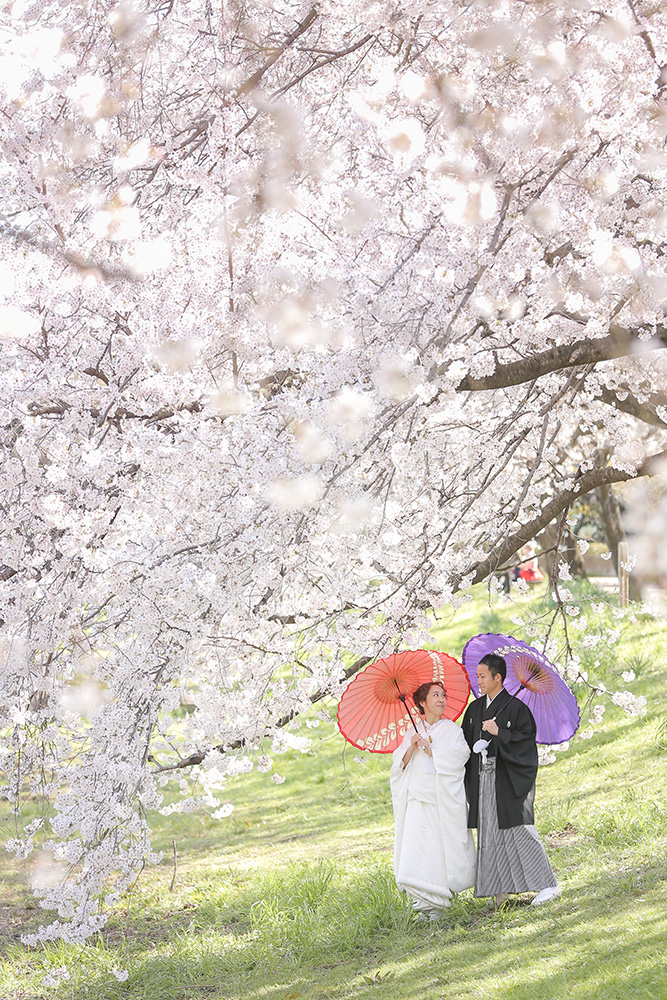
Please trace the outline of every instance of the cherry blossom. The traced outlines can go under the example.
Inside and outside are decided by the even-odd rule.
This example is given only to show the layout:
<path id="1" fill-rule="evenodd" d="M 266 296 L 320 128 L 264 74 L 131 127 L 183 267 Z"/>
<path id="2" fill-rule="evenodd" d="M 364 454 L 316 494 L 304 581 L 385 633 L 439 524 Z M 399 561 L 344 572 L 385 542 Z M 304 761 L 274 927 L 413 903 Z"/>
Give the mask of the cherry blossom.
<path id="1" fill-rule="evenodd" d="M 150 811 L 201 808 L 227 816 L 223 779 L 248 769 L 272 770 L 266 747 L 310 752 L 311 743 L 288 729 L 292 719 L 340 693 L 358 666 L 393 649 L 431 644 L 432 608 L 461 606 L 471 585 L 492 577 L 554 520 L 561 539 L 571 503 L 599 487 L 651 477 L 664 486 L 667 400 L 665 396 L 666 10 L 643 3 L 472 4 L 446 0 L 316 2 L 228 0 L 214 8 L 200 0 L 104 2 L 95 6 L 21 0 L 7 9 L 0 51 L 3 210 L 0 218 L 2 519 L 0 575 L 0 684 L 2 792 L 18 812 L 27 793 L 52 804 L 47 822 L 9 845 L 22 858 L 42 851 L 35 893 L 55 918 L 40 938 L 83 941 L 104 924 L 98 900 L 118 901 L 151 859 Z M 666 512 L 657 504 L 645 549 L 656 552 Z M 589 611 L 566 621 L 568 658 L 588 637 L 573 627 Z M 642 707 L 627 691 L 615 700 L 632 714 Z M 667 571 L 656 556 L 649 572 L 660 581 Z"/>

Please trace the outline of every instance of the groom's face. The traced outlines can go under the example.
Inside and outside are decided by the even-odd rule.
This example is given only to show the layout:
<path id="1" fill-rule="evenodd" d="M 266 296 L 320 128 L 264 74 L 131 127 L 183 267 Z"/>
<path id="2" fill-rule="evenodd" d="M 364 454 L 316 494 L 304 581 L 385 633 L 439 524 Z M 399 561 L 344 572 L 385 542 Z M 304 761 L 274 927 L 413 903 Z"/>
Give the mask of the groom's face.
<path id="1" fill-rule="evenodd" d="M 500 675 L 493 675 L 486 664 L 480 663 L 477 668 L 477 677 L 480 691 L 480 695 L 488 695 L 493 696 L 497 694 L 502 684 L 502 680 Z"/>

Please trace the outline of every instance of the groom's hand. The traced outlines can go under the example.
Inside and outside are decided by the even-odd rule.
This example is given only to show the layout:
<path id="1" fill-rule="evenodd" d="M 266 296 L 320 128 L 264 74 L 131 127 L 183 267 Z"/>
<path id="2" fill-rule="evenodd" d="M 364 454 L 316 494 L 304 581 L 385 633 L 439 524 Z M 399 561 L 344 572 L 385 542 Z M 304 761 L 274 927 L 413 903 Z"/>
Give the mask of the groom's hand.
<path id="1" fill-rule="evenodd" d="M 491 719 L 483 722 L 482 726 L 482 730 L 487 732 L 493 736 L 495 736 L 498 734 L 499 728 L 495 720 Z"/>

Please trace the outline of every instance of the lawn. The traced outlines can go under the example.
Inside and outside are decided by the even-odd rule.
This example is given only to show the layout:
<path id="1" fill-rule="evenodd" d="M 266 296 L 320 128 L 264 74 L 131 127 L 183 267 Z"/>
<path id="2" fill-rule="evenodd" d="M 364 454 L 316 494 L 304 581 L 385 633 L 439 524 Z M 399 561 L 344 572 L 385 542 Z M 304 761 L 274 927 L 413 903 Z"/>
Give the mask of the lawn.
<path id="1" fill-rule="evenodd" d="M 279 785 L 257 770 L 237 778 L 225 790 L 235 810 L 219 821 L 203 812 L 155 818 L 156 846 L 164 852 L 163 864 L 146 871 L 101 935 L 83 947 L 55 944 L 32 950 L 20 945 L 20 935 L 43 918 L 28 892 L 26 866 L 4 854 L 0 861 L 2 878 L 0 1000 L 163 1000 L 338 1000 L 344 998 L 391 1000 L 474 998 L 484 1000 L 667 1000 L 667 734 L 667 711 L 662 687 L 667 649 L 667 623 L 636 614 L 618 619 L 620 637 L 616 645 L 587 652 L 584 667 L 611 690 L 626 688 L 649 699 L 645 717 L 629 717 L 608 701 L 603 722 L 591 726 L 583 685 L 577 691 L 583 711 L 581 733 L 539 773 L 536 821 L 563 889 L 562 898 L 539 909 L 520 904 L 495 910 L 489 901 L 462 894 L 436 925 L 418 923 L 392 881 L 392 811 L 388 787 L 389 757 L 355 752 L 326 721 L 302 731 L 313 739 L 313 753 L 288 752 L 274 758 L 274 770 L 286 780 Z M 438 622 L 433 635 L 438 647 L 457 655 L 470 634 L 487 629 L 525 634 L 510 621 L 518 606 L 489 605 L 481 591 L 472 603 Z M 540 608 L 539 597 L 519 600 L 519 614 Z M 3 806 L 3 839 L 13 834 Z"/>

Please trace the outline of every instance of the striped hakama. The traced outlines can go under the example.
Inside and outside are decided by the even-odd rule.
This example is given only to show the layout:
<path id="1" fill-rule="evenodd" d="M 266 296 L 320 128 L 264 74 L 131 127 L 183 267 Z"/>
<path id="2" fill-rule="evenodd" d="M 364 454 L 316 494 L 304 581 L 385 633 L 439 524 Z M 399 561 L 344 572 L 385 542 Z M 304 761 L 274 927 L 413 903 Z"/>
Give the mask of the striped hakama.
<path id="1" fill-rule="evenodd" d="M 478 897 L 540 890 L 548 887 L 557 886 L 557 881 L 545 850 L 534 825 L 521 825 L 499 830 L 497 813 L 495 781 L 496 777 L 496 759 L 491 757 L 480 764 L 478 851 L 474 895 Z"/>

